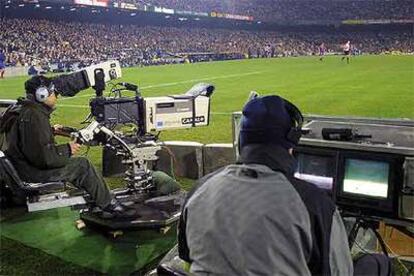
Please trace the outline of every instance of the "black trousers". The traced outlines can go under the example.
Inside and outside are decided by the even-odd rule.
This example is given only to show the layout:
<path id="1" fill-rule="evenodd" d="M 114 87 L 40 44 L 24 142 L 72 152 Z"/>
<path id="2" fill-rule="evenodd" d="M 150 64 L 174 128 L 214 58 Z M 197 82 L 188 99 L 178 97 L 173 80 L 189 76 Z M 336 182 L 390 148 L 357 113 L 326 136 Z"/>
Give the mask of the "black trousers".
<path id="1" fill-rule="evenodd" d="M 354 265 L 354 275 L 357 276 L 375 275 L 378 276 L 388 276 L 393 275 L 393 269 L 391 259 L 383 254 L 364 254 L 353 261 Z"/>
<path id="2" fill-rule="evenodd" d="M 75 157 L 70 159 L 69 163 L 64 167 L 56 169 L 47 170 L 39 172 L 31 176 L 31 181 L 46 182 L 50 182 L 61 181 L 69 183 L 80 189 L 84 190 L 90 195 L 92 200 L 95 201 L 96 205 L 102 208 L 104 208 L 110 204 L 112 198 L 109 190 L 103 178 L 96 170 L 89 160 L 83 157 Z"/>

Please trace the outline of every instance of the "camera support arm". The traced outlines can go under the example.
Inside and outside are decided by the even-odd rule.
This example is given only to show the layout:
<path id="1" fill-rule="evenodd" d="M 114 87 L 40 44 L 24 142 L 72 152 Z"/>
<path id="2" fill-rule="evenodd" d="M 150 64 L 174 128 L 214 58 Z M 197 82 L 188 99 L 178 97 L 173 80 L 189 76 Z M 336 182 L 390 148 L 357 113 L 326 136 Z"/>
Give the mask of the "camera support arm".
<path id="1" fill-rule="evenodd" d="M 161 146 L 156 144 L 154 141 L 141 142 L 132 148 L 120 137 L 116 133 L 97 122 L 93 121 L 85 128 L 74 134 L 74 136 L 80 143 L 87 144 L 93 142 L 97 134 L 103 133 L 106 137 L 106 141 L 113 139 L 119 143 L 114 147 L 117 151 L 117 154 L 123 156 L 123 163 L 127 165 L 128 169 L 126 173 L 126 178 L 125 178 L 130 189 L 141 191 L 153 188 L 151 171 L 147 167 L 147 161 L 154 161 L 158 159 L 156 155 L 157 151 L 161 150 Z"/>

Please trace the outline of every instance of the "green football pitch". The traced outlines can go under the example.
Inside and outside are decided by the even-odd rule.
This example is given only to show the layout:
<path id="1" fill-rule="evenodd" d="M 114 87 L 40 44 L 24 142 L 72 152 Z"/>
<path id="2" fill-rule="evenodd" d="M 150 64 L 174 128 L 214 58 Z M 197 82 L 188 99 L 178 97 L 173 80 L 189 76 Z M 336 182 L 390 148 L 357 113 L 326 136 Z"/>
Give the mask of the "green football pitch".
<path id="1" fill-rule="evenodd" d="M 211 103 L 211 119 L 210 126 L 186 130 L 166 131 L 161 134 L 162 140 L 189 140 L 207 143 L 231 142 L 231 113 L 242 109 L 250 91 L 254 90 L 262 94 L 278 94 L 292 101 L 306 114 L 359 116 L 393 118 L 414 118 L 414 56 L 362 56 L 353 58 L 350 65 L 334 56 L 326 58 L 322 63 L 315 57 L 265 59 L 174 65 L 140 68 L 124 68 L 122 81 L 139 84 L 143 97 L 171 95 L 182 93 L 198 82 L 209 82 L 217 87 Z M 60 98 L 58 107 L 53 117 L 53 121 L 66 125 L 78 127 L 89 111 L 88 102 L 93 95 L 93 90 L 86 90 L 71 98 Z M 0 79 L 0 98 L 14 99 L 24 94 L 24 84 L 26 77 Z"/>
<path id="2" fill-rule="evenodd" d="M 170 140 L 186 140 L 207 143 L 231 143 L 231 113 L 242 109 L 250 91 L 254 90 L 263 95 L 278 94 L 292 101 L 306 114 L 357 116 L 391 118 L 407 118 L 414 119 L 414 56 L 363 56 L 352 58 L 350 65 L 340 61 L 340 57 L 332 56 L 321 62 L 315 57 L 264 59 L 189 64 L 139 68 L 124 68 L 122 81 L 138 84 L 144 97 L 163 96 L 182 93 L 198 82 L 208 82 L 216 85 L 216 91 L 212 98 L 210 126 L 191 129 L 162 132 L 160 138 L 165 141 Z M 11 240 L 2 238 L 1 255 L 2 263 L 0 267 L 1 274 L 43 275 L 72 274 L 93 274 L 88 271 L 34 249 L 22 245 Z M 60 98 L 57 110 L 52 117 L 53 122 L 75 127 L 81 127 L 80 123 L 89 113 L 88 103 L 93 94 L 93 90 L 86 90 L 71 98 Z M 7 78 L 6 72 L 6 78 L 0 80 L 0 99 L 14 99 L 24 95 L 24 83 L 29 77 Z M 89 151 L 89 157 L 96 166 L 100 167 L 100 148 L 94 148 Z M 111 186 L 117 185 L 118 180 L 108 179 Z M 186 186 L 192 186 L 187 180 Z"/>

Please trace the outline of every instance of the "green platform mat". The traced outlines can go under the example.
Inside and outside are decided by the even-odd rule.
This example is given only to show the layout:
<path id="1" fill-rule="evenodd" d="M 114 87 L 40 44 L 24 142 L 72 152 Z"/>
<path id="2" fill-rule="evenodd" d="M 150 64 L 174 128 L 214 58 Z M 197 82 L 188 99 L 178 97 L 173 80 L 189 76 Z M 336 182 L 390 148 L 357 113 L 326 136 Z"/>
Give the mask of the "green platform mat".
<path id="1" fill-rule="evenodd" d="M 79 217 L 79 213 L 68 208 L 50 210 L 34 213 L 29 213 L 2 220 L 0 225 L 1 235 L 30 247 L 36 248 L 65 261 L 102 273 L 114 275 L 127 275 L 140 270 L 164 254 L 173 246 L 176 241 L 176 234 L 175 227 L 166 234 L 162 234 L 155 231 L 144 231 L 126 232 L 120 237 L 113 239 L 101 233 L 97 233 L 90 230 L 84 230 L 80 231 L 76 229 L 75 222 Z"/>

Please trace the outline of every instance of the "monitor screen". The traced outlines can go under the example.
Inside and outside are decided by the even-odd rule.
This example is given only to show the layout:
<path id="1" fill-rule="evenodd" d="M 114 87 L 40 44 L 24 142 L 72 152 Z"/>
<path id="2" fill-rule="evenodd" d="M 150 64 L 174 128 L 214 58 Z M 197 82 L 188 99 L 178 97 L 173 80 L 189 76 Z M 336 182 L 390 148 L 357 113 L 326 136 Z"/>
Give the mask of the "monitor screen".
<path id="1" fill-rule="evenodd" d="M 299 153 L 297 156 L 298 166 L 295 175 L 298 178 L 314 184 L 320 188 L 332 190 L 333 186 L 335 171 L 335 158 L 328 156 L 318 155 L 303 153 Z"/>
<path id="2" fill-rule="evenodd" d="M 388 182 L 390 170 L 390 166 L 389 163 L 385 162 L 369 160 L 351 159 L 345 159 L 345 168 L 343 184 L 343 192 L 365 196 L 383 198 L 387 198 L 388 194 Z"/>

